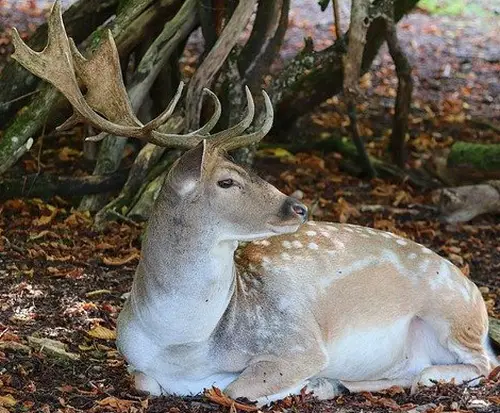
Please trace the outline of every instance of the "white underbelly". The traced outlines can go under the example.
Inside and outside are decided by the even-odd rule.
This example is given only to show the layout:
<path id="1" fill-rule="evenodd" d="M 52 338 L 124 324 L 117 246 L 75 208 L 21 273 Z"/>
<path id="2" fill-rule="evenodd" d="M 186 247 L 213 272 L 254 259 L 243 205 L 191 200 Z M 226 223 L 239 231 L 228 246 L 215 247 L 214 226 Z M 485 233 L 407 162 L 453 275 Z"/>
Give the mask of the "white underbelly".
<path id="1" fill-rule="evenodd" d="M 329 365 L 317 376 L 349 381 L 359 381 L 404 378 L 413 377 L 424 368 L 433 364 L 448 364 L 454 361 L 453 355 L 440 344 L 433 330 L 422 320 L 408 316 L 396 320 L 388 325 L 365 329 L 346 329 L 346 334 L 328 344 L 327 351 L 329 358 Z"/>

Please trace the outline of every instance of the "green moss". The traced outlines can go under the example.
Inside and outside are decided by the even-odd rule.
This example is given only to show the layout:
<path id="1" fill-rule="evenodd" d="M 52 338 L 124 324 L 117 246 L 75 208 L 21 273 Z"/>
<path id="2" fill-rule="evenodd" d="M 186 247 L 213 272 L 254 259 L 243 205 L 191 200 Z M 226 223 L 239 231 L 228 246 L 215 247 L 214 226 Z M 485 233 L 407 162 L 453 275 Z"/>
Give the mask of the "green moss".
<path id="1" fill-rule="evenodd" d="M 418 3 L 419 7 L 433 14 L 452 16 L 464 15 L 482 17 L 493 16 L 492 12 L 471 1 L 465 0 L 422 0 Z"/>
<path id="2" fill-rule="evenodd" d="M 496 144 L 483 144 L 463 142 L 457 142 L 452 146 L 448 161 L 448 166 L 452 167 L 465 166 L 469 165 L 482 170 L 500 170 L 500 145 Z"/>

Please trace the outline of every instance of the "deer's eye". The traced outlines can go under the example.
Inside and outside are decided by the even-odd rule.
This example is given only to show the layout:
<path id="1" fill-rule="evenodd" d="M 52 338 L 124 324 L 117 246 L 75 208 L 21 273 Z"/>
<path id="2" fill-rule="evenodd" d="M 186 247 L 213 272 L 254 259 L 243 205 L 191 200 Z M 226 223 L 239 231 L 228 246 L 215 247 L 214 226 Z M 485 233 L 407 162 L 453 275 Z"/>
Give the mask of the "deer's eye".
<path id="1" fill-rule="evenodd" d="M 224 189 L 230 188 L 231 187 L 235 185 L 235 183 L 233 179 L 225 179 L 217 182 L 218 186 Z"/>

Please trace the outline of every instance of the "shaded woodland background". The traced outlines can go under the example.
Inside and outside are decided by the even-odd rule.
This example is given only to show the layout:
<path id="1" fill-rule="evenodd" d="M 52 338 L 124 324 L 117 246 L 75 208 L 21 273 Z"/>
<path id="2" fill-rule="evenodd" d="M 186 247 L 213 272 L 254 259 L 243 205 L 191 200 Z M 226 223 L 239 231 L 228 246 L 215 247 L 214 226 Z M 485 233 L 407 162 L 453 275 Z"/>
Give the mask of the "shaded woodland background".
<path id="1" fill-rule="evenodd" d="M 500 192 L 500 134 L 498 10 L 490 1 L 375 1 L 359 76 L 343 77 L 345 59 L 350 59 L 346 32 L 350 24 L 350 5 L 339 1 L 340 26 L 334 27 L 332 2 L 322 1 L 325 11 L 313 0 L 252 1 L 245 9 L 232 0 L 175 0 L 105 1 L 80 0 L 65 12 L 65 24 L 83 52 L 96 49 L 104 25 L 111 28 L 119 50 L 126 83 L 141 120 L 147 120 L 164 109 L 181 79 L 189 81 L 181 107 L 167 126 L 171 130 L 191 130 L 211 115 L 211 107 L 198 108 L 201 87 L 210 86 L 222 100 L 223 114 L 219 129 L 236 122 L 242 113 L 243 85 L 248 84 L 256 97 L 260 88 L 267 89 L 275 107 L 275 127 L 259 147 L 233 153 L 236 160 L 251 165 L 259 174 L 288 194 L 294 193 L 310 206 L 313 219 L 356 223 L 393 232 L 426 245 L 455 263 L 481 287 L 496 332 L 500 315 Z M 205 397 L 148 399 L 132 391 L 123 361 L 113 345 L 115 321 L 130 284 L 140 251 L 140 239 L 152 202 L 170 165 L 181 152 L 110 136 L 100 143 L 84 143 L 84 137 L 100 132 L 81 125 L 62 132 L 53 129 L 72 113 L 68 105 L 51 86 L 32 77 L 11 58 L 10 28 L 16 25 L 37 51 L 46 43 L 45 17 L 52 2 L 0 0 L 0 251 L 0 411 L 65 412 L 140 412 L 229 411 Z M 477 390 L 442 385 L 413 395 L 396 388 L 384 394 L 359 394 L 320 404 L 308 398 L 288 399 L 273 409 L 289 411 L 411 411 L 451 411 L 496 412 L 500 407 L 500 380 L 497 372 Z M 223 61 L 210 60 L 209 54 L 237 11 L 251 22 L 239 25 L 227 36 L 236 40 Z M 384 40 L 396 33 L 386 19 L 393 9 L 398 40 L 390 51 Z M 413 85 L 411 97 L 399 86 L 405 82 Z M 257 115 L 263 108 L 257 101 Z"/>

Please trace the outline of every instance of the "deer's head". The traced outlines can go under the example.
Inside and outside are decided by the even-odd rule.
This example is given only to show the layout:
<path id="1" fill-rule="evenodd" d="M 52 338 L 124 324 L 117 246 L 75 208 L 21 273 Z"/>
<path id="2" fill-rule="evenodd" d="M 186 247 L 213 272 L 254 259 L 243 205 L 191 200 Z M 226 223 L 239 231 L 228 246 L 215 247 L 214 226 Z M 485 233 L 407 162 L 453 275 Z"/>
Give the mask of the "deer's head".
<path id="1" fill-rule="evenodd" d="M 171 205 L 189 214 L 188 219 L 202 221 L 204 226 L 211 226 L 214 233 L 223 240 L 252 240 L 282 233 L 293 232 L 307 219 L 307 209 L 302 203 L 284 194 L 255 174 L 230 161 L 226 154 L 221 148 L 203 140 L 199 145 L 185 153 L 171 169 L 165 182 L 161 197 L 169 197 Z"/>

